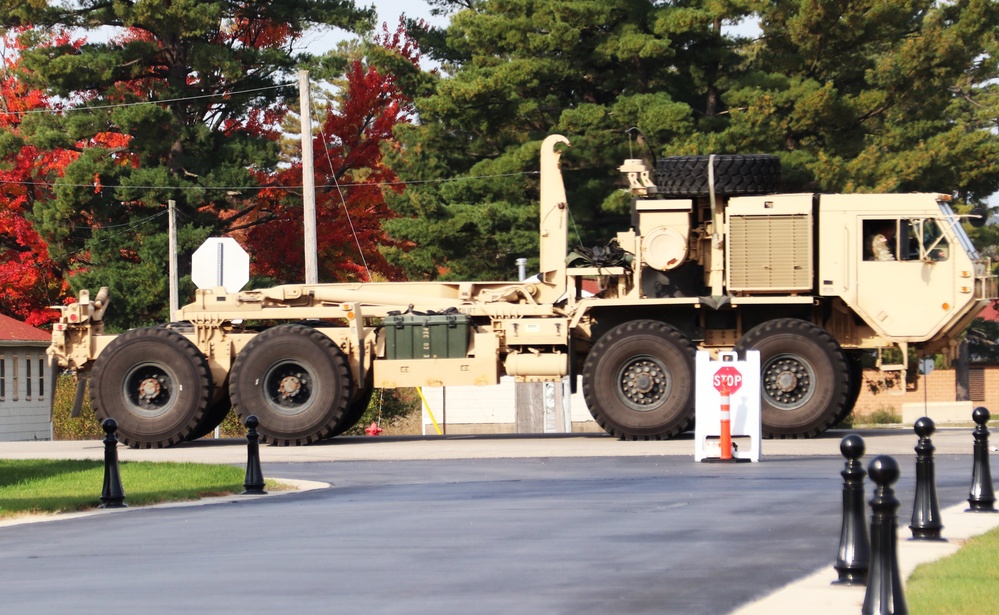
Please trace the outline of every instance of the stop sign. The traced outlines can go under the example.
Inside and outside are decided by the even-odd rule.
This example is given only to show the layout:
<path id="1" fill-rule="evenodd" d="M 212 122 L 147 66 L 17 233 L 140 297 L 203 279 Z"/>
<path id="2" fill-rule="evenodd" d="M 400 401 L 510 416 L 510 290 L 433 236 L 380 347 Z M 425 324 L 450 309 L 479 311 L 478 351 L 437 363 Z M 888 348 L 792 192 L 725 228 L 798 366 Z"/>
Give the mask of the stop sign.
<path id="1" fill-rule="evenodd" d="M 735 367 L 729 366 L 723 366 L 716 371 L 712 380 L 712 384 L 717 391 L 721 392 L 726 388 L 729 394 L 737 392 L 741 386 L 743 381 L 743 376 Z"/>

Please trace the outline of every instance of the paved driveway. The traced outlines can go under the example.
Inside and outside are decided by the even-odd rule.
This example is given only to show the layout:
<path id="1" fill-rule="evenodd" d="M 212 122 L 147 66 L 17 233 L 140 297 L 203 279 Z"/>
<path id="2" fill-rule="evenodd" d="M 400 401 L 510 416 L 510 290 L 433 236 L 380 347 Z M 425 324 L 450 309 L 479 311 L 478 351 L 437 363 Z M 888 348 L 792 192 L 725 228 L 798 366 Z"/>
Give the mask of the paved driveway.
<path id="1" fill-rule="evenodd" d="M 331 482 L 331 489 L 203 506 L 139 509 L 62 521 L 0 528 L 0 588 L 4 612 L 298 613 L 555 614 L 722 614 L 833 562 L 839 537 L 842 456 L 777 456 L 756 464 L 697 464 L 688 456 L 535 457 L 524 458 L 264 463 L 265 476 Z M 957 503 L 968 496 L 971 455 L 942 454 L 936 459 L 941 506 Z M 900 539 L 907 538 L 914 474 L 911 457 L 902 457 Z"/>

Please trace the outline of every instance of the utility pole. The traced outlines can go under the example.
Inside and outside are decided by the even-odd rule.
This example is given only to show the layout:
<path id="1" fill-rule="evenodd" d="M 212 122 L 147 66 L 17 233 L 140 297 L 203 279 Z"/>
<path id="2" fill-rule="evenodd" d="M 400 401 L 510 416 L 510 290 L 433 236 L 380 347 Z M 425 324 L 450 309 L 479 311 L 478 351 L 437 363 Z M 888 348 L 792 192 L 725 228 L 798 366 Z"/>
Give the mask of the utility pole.
<path id="1" fill-rule="evenodd" d="M 318 280 L 315 194 L 314 167 L 312 141 L 311 112 L 309 76 L 308 70 L 298 70 L 300 96 L 301 134 L 303 189 L 305 274 L 305 284 L 317 284 Z"/>
<path id="2" fill-rule="evenodd" d="M 168 263 L 169 287 L 169 314 L 171 323 L 176 320 L 176 315 L 179 310 L 178 283 L 177 246 L 176 212 L 175 201 L 171 199 L 168 202 L 168 228 L 169 238 L 168 243 L 169 259 Z"/>

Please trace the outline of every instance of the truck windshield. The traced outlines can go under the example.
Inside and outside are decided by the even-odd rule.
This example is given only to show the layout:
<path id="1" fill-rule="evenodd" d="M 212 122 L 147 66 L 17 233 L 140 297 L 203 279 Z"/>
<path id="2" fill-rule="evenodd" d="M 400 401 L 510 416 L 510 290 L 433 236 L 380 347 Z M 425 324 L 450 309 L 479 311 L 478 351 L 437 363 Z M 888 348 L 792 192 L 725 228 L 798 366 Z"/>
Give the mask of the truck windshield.
<path id="1" fill-rule="evenodd" d="M 944 218 L 950 226 L 953 234 L 957 239 L 964 251 L 974 260 L 978 260 L 980 257 L 969 237 L 961 224 L 960 219 L 953 211 L 949 204 L 944 201 L 937 201 Z"/>

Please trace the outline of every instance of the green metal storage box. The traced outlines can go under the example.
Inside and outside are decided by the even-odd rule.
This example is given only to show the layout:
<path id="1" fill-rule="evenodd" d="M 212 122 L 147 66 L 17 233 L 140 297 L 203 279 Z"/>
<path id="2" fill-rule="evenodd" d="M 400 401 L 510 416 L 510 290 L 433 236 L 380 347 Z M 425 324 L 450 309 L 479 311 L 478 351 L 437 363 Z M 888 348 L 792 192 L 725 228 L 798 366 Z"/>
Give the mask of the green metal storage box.
<path id="1" fill-rule="evenodd" d="M 386 331 L 386 358 L 390 360 L 403 359 L 466 358 L 467 354 L 470 323 L 470 317 L 463 314 L 450 314 L 424 315 L 404 314 L 386 317 L 384 326 Z"/>

